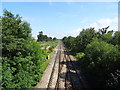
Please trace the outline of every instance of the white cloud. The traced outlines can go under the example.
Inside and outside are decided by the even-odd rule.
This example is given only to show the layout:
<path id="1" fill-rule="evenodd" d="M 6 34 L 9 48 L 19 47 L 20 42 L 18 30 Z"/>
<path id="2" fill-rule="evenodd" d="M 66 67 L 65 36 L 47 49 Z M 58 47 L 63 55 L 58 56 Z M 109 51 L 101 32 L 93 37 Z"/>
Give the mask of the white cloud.
<path id="1" fill-rule="evenodd" d="M 92 23 L 93 24 L 88 25 L 91 27 L 95 27 L 96 30 L 100 29 L 98 28 L 103 28 L 109 26 L 110 26 L 108 30 L 112 30 L 117 31 L 118 29 L 118 18 L 116 17 L 114 18 L 104 18 Z"/>
<path id="2" fill-rule="evenodd" d="M 77 37 L 75 36 L 79 35 L 79 33 L 83 30 L 81 29 L 91 28 L 89 27 L 94 27 L 97 32 L 99 28 L 103 28 L 109 26 L 110 26 L 108 30 L 108 31 L 111 30 L 117 31 L 118 29 L 118 18 L 116 17 L 114 18 L 107 18 L 99 19 L 98 21 L 94 22 L 89 25 L 85 27 L 80 28 L 80 27 L 76 29 L 69 31 L 71 32 L 66 33 L 65 37 L 66 36 L 72 36 Z M 83 23 L 87 22 L 87 19 L 84 19 L 84 20 L 80 22 Z"/>
<path id="3" fill-rule="evenodd" d="M 102 25 L 108 25 L 112 23 L 117 23 L 118 18 L 116 17 L 112 19 L 108 18 L 106 18 L 98 20 L 98 23 Z"/>
<path id="4" fill-rule="evenodd" d="M 99 28 L 97 23 L 95 22 L 91 24 L 90 23 L 90 27 L 94 27 Z"/>
<path id="5" fill-rule="evenodd" d="M 77 37 L 76 36 L 78 35 L 80 35 L 78 34 L 82 31 L 82 27 L 81 29 L 80 27 L 76 29 L 69 32 L 68 35 L 69 36 Z"/>
<path id="6" fill-rule="evenodd" d="M 69 36 L 77 37 L 75 36 L 79 35 L 80 31 L 82 31 L 82 29 L 80 28 L 76 28 L 76 29 L 68 31 L 59 31 L 53 32 L 49 32 L 45 33 L 49 36 L 56 37 L 59 39 L 61 39 L 66 36 L 68 37 Z"/>
<path id="7" fill-rule="evenodd" d="M 37 39 L 37 35 L 32 34 L 32 37 L 35 39 Z"/>

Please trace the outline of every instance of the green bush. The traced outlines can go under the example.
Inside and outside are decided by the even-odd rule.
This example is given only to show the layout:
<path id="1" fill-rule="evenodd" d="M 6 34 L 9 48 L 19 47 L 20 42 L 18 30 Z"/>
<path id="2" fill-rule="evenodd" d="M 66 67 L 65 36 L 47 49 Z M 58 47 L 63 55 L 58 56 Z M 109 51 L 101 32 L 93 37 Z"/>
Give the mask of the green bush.
<path id="1" fill-rule="evenodd" d="M 33 87 L 38 83 L 42 76 L 43 71 L 42 66 L 45 61 L 45 56 L 46 58 L 47 54 L 44 50 L 42 50 L 38 42 L 33 41 L 31 35 L 31 29 L 28 23 L 21 20 L 21 17 L 18 15 L 16 15 L 16 16 L 6 10 L 5 9 L 2 19 L 2 49 L 3 53 L 2 60 L 2 87 L 5 88 L 31 88 Z"/>
<path id="2" fill-rule="evenodd" d="M 74 56 L 78 59 L 77 60 L 83 59 L 81 58 L 84 58 L 85 54 L 81 52 L 80 53 L 76 53 L 76 56 Z"/>
<path id="3" fill-rule="evenodd" d="M 109 44 L 105 42 L 98 39 L 94 39 L 90 44 L 88 44 L 85 50 L 85 55 L 84 64 L 87 69 L 87 71 L 93 75 L 95 75 L 95 77 L 99 80 L 101 80 L 101 82 L 105 82 L 109 79 L 109 75 L 112 73 L 115 73 L 116 70 L 119 69 L 120 61 L 119 62 L 120 58 L 120 51 L 117 50 L 119 49 L 115 46 L 111 44 Z"/>

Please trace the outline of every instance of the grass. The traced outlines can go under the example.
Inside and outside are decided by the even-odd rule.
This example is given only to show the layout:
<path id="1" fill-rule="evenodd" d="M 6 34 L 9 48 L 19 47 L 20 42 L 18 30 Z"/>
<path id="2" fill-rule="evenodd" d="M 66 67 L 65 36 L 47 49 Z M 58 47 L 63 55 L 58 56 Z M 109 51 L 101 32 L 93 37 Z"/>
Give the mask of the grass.
<path id="1" fill-rule="evenodd" d="M 59 41 L 55 40 L 57 41 L 52 41 L 44 42 L 40 42 L 40 46 L 41 45 L 49 46 L 48 45 L 53 48 L 51 49 L 53 50 L 46 50 L 47 53 L 49 57 L 51 57 L 53 54 L 53 52 L 56 46 L 57 46 L 57 42 Z M 52 58 L 49 58 L 47 59 L 46 60 L 41 66 L 41 71 L 43 71 L 44 72 L 46 69 L 51 59 Z M 42 73 L 42 74 L 43 74 L 44 73 Z"/>
<path id="2" fill-rule="evenodd" d="M 54 40 L 56 41 L 46 41 L 48 42 L 44 41 L 38 43 L 40 43 L 40 46 L 45 46 L 46 47 L 51 46 L 49 47 L 55 48 L 55 47 L 57 44 L 58 40 Z"/>

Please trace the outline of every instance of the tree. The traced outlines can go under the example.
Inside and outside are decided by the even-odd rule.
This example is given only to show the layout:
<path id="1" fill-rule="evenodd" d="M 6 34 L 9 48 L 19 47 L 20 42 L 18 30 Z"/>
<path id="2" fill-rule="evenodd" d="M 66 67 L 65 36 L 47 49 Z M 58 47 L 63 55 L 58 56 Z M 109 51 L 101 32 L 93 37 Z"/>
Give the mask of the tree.
<path id="1" fill-rule="evenodd" d="M 52 40 L 52 37 L 48 37 L 47 35 L 43 35 L 43 31 L 39 32 L 39 35 L 37 35 L 38 39 L 37 38 L 38 43 L 40 41 L 48 41 Z"/>
<path id="2" fill-rule="evenodd" d="M 39 35 L 43 35 L 43 31 L 41 31 L 40 30 Z"/>
<path id="3" fill-rule="evenodd" d="M 81 62 L 83 62 L 85 67 L 86 67 L 87 72 L 93 76 L 93 74 L 95 79 L 99 81 L 99 85 L 102 84 L 104 84 L 101 86 L 105 87 L 105 85 L 107 85 L 106 81 L 110 79 L 110 77 L 111 73 L 115 73 L 118 70 L 120 70 L 119 66 L 120 64 L 119 59 L 120 61 L 120 51 L 117 49 L 119 48 L 111 44 L 107 44 L 109 43 L 103 41 L 96 38 L 97 39 L 95 39 L 89 44 L 87 46 L 85 50 L 85 56 L 83 61 Z M 119 76 L 117 76 L 117 80 L 119 80 L 119 78 L 118 78 Z M 119 85 L 119 81 L 117 84 Z M 117 85 L 116 87 L 118 87 Z"/>
<path id="4" fill-rule="evenodd" d="M 30 26 L 27 22 L 23 22 L 21 21 L 21 17 L 18 15 L 14 16 L 10 11 L 9 13 L 6 9 L 4 12 L 4 17 L 2 17 L 2 46 L 3 56 L 8 56 L 10 57 L 11 55 L 11 59 L 15 54 L 15 57 L 22 48 L 23 48 L 23 44 L 27 42 L 25 41 L 29 42 L 27 41 L 31 40 L 31 36 L 30 33 L 31 35 L 31 30 Z M 24 49 L 22 52 L 23 53 L 25 53 Z"/>
<path id="5" fill-rule="evenodd" d="M 108 33 L 102 34 L 100 38 L 98 39 L 101 39 L 106 42 L 109 43 L 113 44 L 112 43 L 113 38 L 112 34 L 113 36 L 113 31 L 109 31 Z"/>
<path id="6" fill-rule="evenodd" d="M 83 50 L 86 48 L 87 44 L 89 44 L 95 36 L 96 38 L 97 36 L 97 35 L 94 29 L 95 28 L 86 28 L 88 29 L 83 29 L 80 33 L 76 38 L 76 42 L 77 52 L 85 51 Z"/>
<path id="7" fill-rule="evenodd" d="M 56 36 L 55 38 L 54 36 L 53 40 L 57 40 Z"/>
<path id="8" fill-rule="evenodd" d="M 107 32 L 107 28 L 108 30 L 109 26 L 106 27 L 101 29 L 99 29 L 99 33 L 102 34 L 108 33 Z"/>
<path id="9" fill-rule="evenodd" d="M 3 15 L 2 18 L 2 84 L 1 84 L 3 88 L 30 88 L 34 86 L 40 79 L 43 72 L 41 68 L 41 66 L 44 61 L 44 60 L 46 53 L 43 51 L 38 43 L 33 41 L 32 39 L 31 32 L 30 24 L 21 20 L 21 18 L 19 15 L 15 15 L 10 12 L 6 10 L 5 10 Z"/>
<path id="10" fill-rule="evenodd" d="M 112 41 L 114 45 L 119 45 L 120 47 L 120 31 L 116 31 L 113 36 L 113 41 Z"/>
<path id="11" fill-rule="evenodd" d="M 40 34 L 36 36 L 38 37 L 37 41 L 43 41 L 43 32 L 42 31 L 38 33 Z"/>
<path id="12" fill-rule="evenodd" d="M 94 82 L 95 82 L 93 87 L 103 88 L 105 87 L 116 88 L 120 88 L 120 53 L 120 32 L 118 31 L 114 33 L 113 30 L 107 32 L 107 30 L 109 27 L 110 26 L 104 28 L 100 29 L 99 28 L 99 32 L 97 32 L 92 28 L 83 29 L 77 37 L 73 37 L 69 36 L 70 37 L 65 37 L 62 39 L 64 43 L 69 50 L 74 51 L 74 55 L 76 55 L 76 58 L 79 60 L 80 64 L 81 65 L 90 81 L 90 83 L 92 83 L 91 80 Z"/>

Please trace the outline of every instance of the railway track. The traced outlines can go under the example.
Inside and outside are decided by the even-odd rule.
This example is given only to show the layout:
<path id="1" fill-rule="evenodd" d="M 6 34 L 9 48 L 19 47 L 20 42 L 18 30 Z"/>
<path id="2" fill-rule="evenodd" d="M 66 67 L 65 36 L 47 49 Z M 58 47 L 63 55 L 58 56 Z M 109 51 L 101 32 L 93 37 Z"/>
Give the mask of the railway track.
<path id="1" fill-rule="evenodd" d="M 50 79 L 48 85 L 48 89 L 46 90 L 49 90 L 55 88 L 56 88 L 58 78 L 59 74 L 58 75 L 59 71 L 59 64 L 60 60 L 59 62 L 61 54 L 61 49 L 60 51 L 61 47 L 60 44 L 58 47 L 57 54 L 55 58 L 55 60 L 52 71 Z"/>
<path id="2" fill-rule="evenodd" d="M 77 70 L 73 64 L 72 60 L 67 50 L 66 50 L 67 55 L 66 55 L 66 60 L 67 60 L 67 77 L 66 78 L 68 78 L 69 81 L 71 82 L 68 84 L 66 83 L 66 88 L 70 88 L 70 89 L 76 90 L 77 89 L 77 90 L 80 90 L 84 88 L 84 85 L 81 79 L 79 74 L 78 74 Z M 67 82 L 67 81 L 66 82 Z"/>
<path id="3" fill-rule="evenodd" d="M 62 90 L 66 89 L 65 88 L 65 84 L 66 74 L 66 62 L 65 58 L 64 54 L 65 56 L 64 52 L 64 48 L 62 42 L 61 45 L 61 57 L 59 61 L 59 70 L 57 83 L 56 87 L 57 89 L 61 89 L 62 87 Z"/>
<path id="4" fill-rule="evenodd" d="M 57 47 L 55 59 L 53 65 L 53 66 L 50 72 L 51 72 L 49 78 L 48 82 L 46 83 L 44 79 L 44 81 L 46 84 L 45 83 L 46 87 L 44 87 L 48 90 L 54 89 L 57 90 L 61 89 L 64 90 L 81 90 L 85 88 L 87 88 L 85 84 L 83 79 L 80 74 L 77 70 L 70 55 L 69 54 L 68 50 L 67 50 L 62 42 L 59 42 L 59 45 Z M 45 84 L 43 83 L 42 83 L 43 85 Z M 41 87 L 40 85 L 39 87 Z"/>

